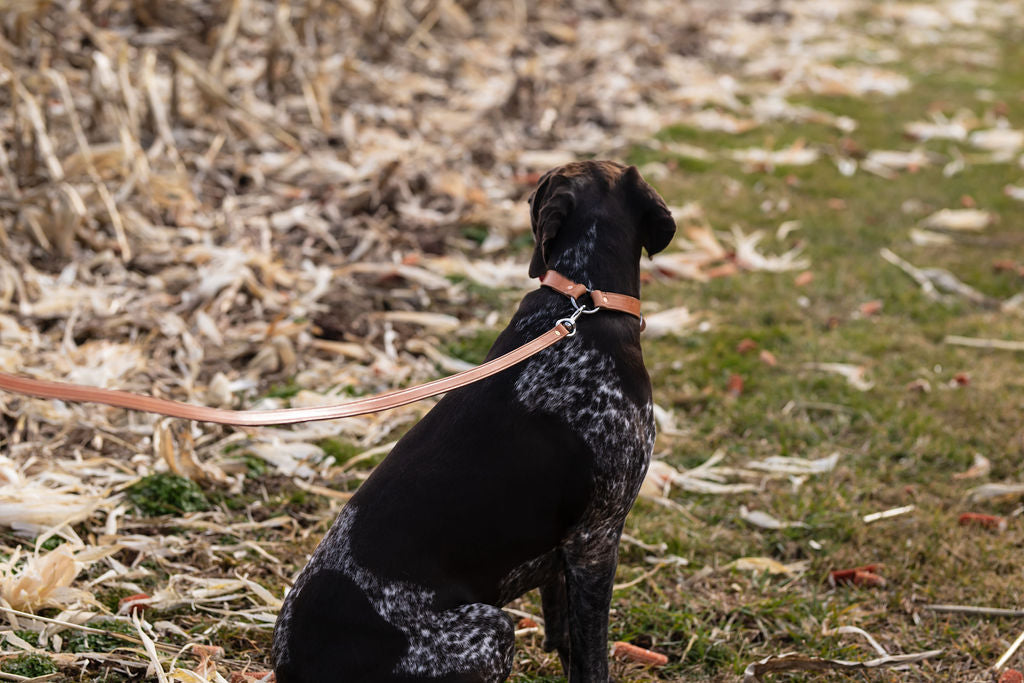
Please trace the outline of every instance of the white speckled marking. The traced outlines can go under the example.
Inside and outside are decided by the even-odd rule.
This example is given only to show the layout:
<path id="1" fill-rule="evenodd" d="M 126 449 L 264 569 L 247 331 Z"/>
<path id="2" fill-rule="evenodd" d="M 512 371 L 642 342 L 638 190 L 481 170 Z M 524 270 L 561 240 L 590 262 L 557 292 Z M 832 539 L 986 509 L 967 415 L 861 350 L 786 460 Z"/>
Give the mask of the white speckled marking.
<path id="1" fill-rule="evenodd" d="M 590 260 L 595 249 L 597 237 L 597 222 L 595 221 L 586 231 L 581 239 L 559 255 L 557 259 L 550 267 L 555 270 L 562 273 L 574 273 L 583 271 L 586 265 Z M 594 288 L 589 279 L 581 283 L 589 289 Z"/>
<path id="2" fill-rule="evenodd" d="M 617 546 L 621 526 L 638 492 L 649 462 L 655 435 L 652 404 L 641 405 L 624 396 L 615 380 L 618 376 L 614 360 L 589 347 L 585 336 L 581 334 L 541 353 L 529 360 L 516 382 L 517 398 L 526 408 L 558 415 L 583 438 L 595 455 L 595 486 L 594 503 L 579 524 L 580 538 L 587 541 L 597 555 Z"/>
<path id="3" fill-rule="evenodd" d="M 433 606 L 435 595 L 433 591 L 406 582 L 384 581 L 356 563 L 351 552 L 349 534 L 357 512 L 350 503 L 343 510 L 315 552 L 303 574 L 324 569 L 339 570 L 359 586 L 375 610 L 383 619 L 403 633 L 409 641 L 408 650 L 395 669 L 394 674 L 434 677 L 463 672 L 471 672 L 487 677 L 481 680 L 497 683 L 504 680 L 511 668 L 514 636 L 511 621 L 500 609 L 486 604 L 470 604 L 439 612 Z M 303 583 L 301 575 L 293 590 L 301 592 Z"/>

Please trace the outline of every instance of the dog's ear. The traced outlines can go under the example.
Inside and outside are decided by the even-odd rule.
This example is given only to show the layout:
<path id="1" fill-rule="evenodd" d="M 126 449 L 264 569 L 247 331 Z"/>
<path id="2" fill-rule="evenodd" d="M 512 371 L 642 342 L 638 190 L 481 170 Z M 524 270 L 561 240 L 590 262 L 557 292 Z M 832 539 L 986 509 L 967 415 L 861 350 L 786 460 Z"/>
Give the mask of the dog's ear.
<path id="1" fill-rule="evenodd" d="M 630 201 L 636 203 L 640 215 L 639 224 L 641 243 L 650 257 L 661 251 L 670 243 L 676 229 L 676 223 L 665 203 L 658 193 L 643 179 L 635 166 L 631 166 L 623 173 L 621 182 Z"/>
<path id="2" fill-rule="evenodd" d="M 542 276 L 547 270 L 551 244 L 566 219 L 571 213 L 575 205 L 575 196 L 570 183 L 562 177 L 550 174 L 541 180 L 538 186 L 529 198 L 532 230 L 535 238 L 535 247 L 529 268 L 529 277 L 534 278 Z"/>

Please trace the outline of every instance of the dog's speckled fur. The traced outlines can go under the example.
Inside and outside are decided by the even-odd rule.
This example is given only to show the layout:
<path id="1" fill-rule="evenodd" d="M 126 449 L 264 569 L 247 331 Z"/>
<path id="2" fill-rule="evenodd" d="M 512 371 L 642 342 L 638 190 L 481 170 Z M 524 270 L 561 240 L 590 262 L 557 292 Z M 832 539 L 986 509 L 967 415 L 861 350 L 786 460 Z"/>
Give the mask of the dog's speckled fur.
<path id="1" fill-rule="evenodd" d="M 579 334 L 492 378 L 450 393 L 401 441 L 349 502 L 289 592 L 276 625 L 273 654 L 279 683 L 342 681 L 418 681 L 492 683 L 506 679 L 512 666 L 513 627 L 499 607 L 532 588 L 541 587 L 547 649 L 557 650 L 571 683 L 606 682 L 608 612 L 622 526 L 646 472 L 654 437 L 650 384 L 641 358 L 638 321 L 623 313 L 603 312 L 579 319 Z M 641 247 L 654 254 L 670 241 L 675 225 L 659 196 L 632 169 L 610 162 L 579 162 L 546 173 L 531 200 L 531 217 L 537 242 L 530 271 L 534 278 L 550 267 L 589 287 L 638 296 Z M 529 294 L 490 352 L 493 358 L 543 333 L 573 310 L 566 297 L 546 289 Z"/>

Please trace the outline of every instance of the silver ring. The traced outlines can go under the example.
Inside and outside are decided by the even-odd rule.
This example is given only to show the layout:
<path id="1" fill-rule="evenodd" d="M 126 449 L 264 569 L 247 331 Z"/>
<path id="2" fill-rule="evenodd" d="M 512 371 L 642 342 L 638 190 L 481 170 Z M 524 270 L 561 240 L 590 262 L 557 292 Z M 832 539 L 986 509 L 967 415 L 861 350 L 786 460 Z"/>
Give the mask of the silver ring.
<path id="1" fill-rule="evenodd" d="M 573 298 L 569 298 L 576 311 L 575 316 L 581 313 L 589 315 L 598 312 L 600 309 L 596 306 L 590 309 L 585 308 L 580 304 Z"/>

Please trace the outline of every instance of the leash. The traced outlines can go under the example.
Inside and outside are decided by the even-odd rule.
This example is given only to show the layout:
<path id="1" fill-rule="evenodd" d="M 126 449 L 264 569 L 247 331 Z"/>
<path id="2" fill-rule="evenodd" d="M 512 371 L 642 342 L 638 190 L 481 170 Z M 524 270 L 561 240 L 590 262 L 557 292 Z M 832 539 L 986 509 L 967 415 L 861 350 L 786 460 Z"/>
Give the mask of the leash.
<path id="1" fill-rule="evenodd" d="M 236 410 L 213 408 L 123 391 L 52 381 L 35 379 L 0 372 L 0 389 L 37 398 L 96 403 L 197 421 L 240 426 L 257 426 L 298 423 L 351 417 L 390 409 L 453 390 L 474 383 L 517 364 L 564 339 L 574 336 L 577 330 L 576 322 L 581 315 L 595 313 L 603 309 L 624 312 L 643 320 L 640 314 L 640 301 L 634 297 L 588 289 L 553 271 L 548 271 L 541 279 L 541 284 L 568 296 L 574 307 L 572 314 L 557 321 L 554 327 L 533 340 L 497 358 L 465 371 L 416 386 L 341 403 L 315 407 L 266 410 Z M 593 305 L 589 307 L 577 301 L 589 292 Z"/>

